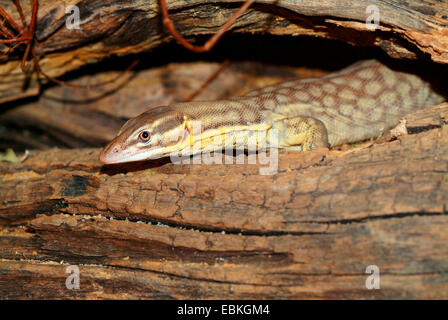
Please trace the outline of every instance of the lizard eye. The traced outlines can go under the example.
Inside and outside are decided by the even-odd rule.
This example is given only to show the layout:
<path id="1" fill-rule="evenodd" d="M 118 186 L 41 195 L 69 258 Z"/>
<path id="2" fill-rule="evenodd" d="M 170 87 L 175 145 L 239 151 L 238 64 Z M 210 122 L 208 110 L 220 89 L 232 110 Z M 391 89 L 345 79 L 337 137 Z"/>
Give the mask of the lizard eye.
<path id="1" fill-rule="evenodd" d="M 142 131 L 139 135 L 139 139 L 144 142 L 148 142 L 151 138 L 151 136 L 148 131 Z"/>

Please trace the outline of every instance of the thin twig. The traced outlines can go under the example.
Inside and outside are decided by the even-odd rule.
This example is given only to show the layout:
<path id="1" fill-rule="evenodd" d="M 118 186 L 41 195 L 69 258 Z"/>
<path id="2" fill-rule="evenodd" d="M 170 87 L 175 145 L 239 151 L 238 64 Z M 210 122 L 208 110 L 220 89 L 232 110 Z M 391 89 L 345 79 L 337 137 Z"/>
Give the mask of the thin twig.
<path id="1" fill-rule="evenodd" d="M 219 74 L 229 63 L 229 59 L 226 59 L 212 75 L 210 75 L 206 81 L 202 83 L 202 85 L 192 93 L 184 100 L 186 101 L 191 101 L 205 89 Z"/>
<path id="2" fill-rule="evenodd" d="M 160 5 L 162 10 L 163 18 L 163 22 L 166 27 L 174 38 L 183 46 L 188 49 L 195 52 L 206 52 L 210 50 L 223 35 L 234 23 L 242 14 L 246 12 L 250 5 L 256 1 L 254 0 L 246 0 L 243 5 L 239 8 L 225 24 L 221 26 L 219 30 L 203 45 L 199 46 L 193 45 L 177 32 L 171 19 L 170 19 L 167 7 L 165 0 L 160 0 Z"/>
<path id="3" fill-rule="evenodd" d="M 25 64 L 28 57 L 29 52 L 33 45 L 34 39 L 34 32 L 35 22 L 37 18 L 38 4 L 38 0 L 32 0 L 32 14 L 30 24 L 30 28 L 29 26 L 28 33 L 29 41 L 22 60 L 21 67 L 22 71 L 25 72 Z M 19 12 L 19 14 L 23 15 L 23 13 L 20 4 L 17 8 Z M 26 21 L 25 24 L 26 26 Z"/>
<path id="4" fill-rule="evenodd" d="M 27 25 L 25 17 L 23 13 L 23 11 L 19 0 L 14 0 L 17 10 L 19 13 L 22 23 L 23 30 L 27 29 Z M 33 2 L 32 5 L 34 5 Z"/>
<path id="5" fill-rule="evenodd" d="M 24 38 L 25 36 L 24 30 L 22 30 L 15 22 L 0 5 L 0 15 L 4 17 L 15 29 L 21 33 Z M 15 37 L 12 35 L 11 33 L 11 37 Z"/>

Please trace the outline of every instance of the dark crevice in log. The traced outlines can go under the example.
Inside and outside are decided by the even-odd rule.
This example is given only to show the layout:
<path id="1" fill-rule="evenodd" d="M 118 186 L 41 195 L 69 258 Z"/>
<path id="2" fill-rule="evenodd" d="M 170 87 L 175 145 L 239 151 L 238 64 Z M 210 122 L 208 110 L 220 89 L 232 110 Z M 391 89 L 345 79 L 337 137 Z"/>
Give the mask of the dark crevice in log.
<path id="1" fill-rule="evenodd" d="M 229 229 L 211 228 L 196 226 L 189 224 L 176 223 L 169 220 L 147 217 L 149 216 L 143 216 L 140 218 L 118 217 L 111 212 L 113 215 L 107 216 L 104 211 L 99 216 L 106 218 L 113 218 L 113 220 L 122 221 L 126 221 L 134 223 L 142 223 L 152 225 L 163 228 L 170 228 L 195 232 L 199 232 L 234 235 L 251 236 L 262 236 L 266 237 L 292 235 L 296 236 L 313 235 L 322 235 L 329 234 L 326 232 L 294 232 L 270 231 L 266 232 L 262 231 L 256 231 L 237 229 Z M 71 213 L 62 210 L 58 213 L 69 214 Z M 85 216 L 89 217 L 89 215 L 84 215 L 70 214 L 73 216 Z M 304 223 L 312 223 L 314 222 L 304 221 Z M 325 225 L 325 222 L 321 223 Z"/>
<path id="2" fill-rule="evenodd" d="M 445 207 L 442 212 L 417 212 L 395 213 L 386 215 L 370 216 L 365 217 L 356 219 L 344 219 L 338 220 L 318 221 L 314 221 L 310 220 L 310 221 L 304 220 L 306 221 L 299 221 L 305 223 L 328 224 L 345 224 L 364 223 L 368 221 L 378 220 L 391 219 L 401 219 L 410 217 L 421 216 L 443 216 L 448 214 Z"/>
<path id="3" fill-rule="evenodd" d="M 4 203 L 3 208 L 0 208 L 0 225 L 21 225 L 30 220 L 34 218 L 39 214 L 45 214 L 50 215 L 59 213 L 62 209 L 68 206 L 64 199 L 50 199 L 40 202 L 36 202 L 29 204 L 14 205 L 14 202 L 10 202 Z"/>
<path id="4" fill-rule="evenodd" d="M 407 130 L 409 134 L 416 134 L 434 129 L 441 129 L 443 125 L 446 125 L 447 123 L 446 121 L 441 119 L 441 122 L 444 124 L 438 125 L 419 126 L 413 127 L 407 127 Z"/>

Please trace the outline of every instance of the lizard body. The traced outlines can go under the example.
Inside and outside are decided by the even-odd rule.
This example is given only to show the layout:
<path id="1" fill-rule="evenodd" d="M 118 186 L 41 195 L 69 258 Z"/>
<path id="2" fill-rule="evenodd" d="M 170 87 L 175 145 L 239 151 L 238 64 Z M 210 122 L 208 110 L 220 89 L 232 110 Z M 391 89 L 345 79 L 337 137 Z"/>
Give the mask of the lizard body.
<path id="1" fill-rule="evenodd" d="M 432 90 L 429 84 L 416 75 L 394 71 L 375 60 L 366 60 L 354 64 L 340 71 L 319 78 L 303 79 L 285 82 L 253 91 L 244 96 L 226 100 L 177 103 L 152 109 L 129 121 L 121 128 L 116 138 L 109 143 L 100 155 L 100 161 L 107 164 L 160 158 L 193 146 L 201 152 L 222 149 L 224 144 L 233 148 L 244 148 L 253 143 L 256 149 L 263 145 L 275 145 L 281 148 L 300 148 L 305 151 L 320 147 L 333 146 L 363 140 L 377 136 L 394 126 L 401 117 L 415 109 L 424 108 L 442 102 L 444 98 Z M 269 133 L 274 128 L 278 133 L 278 140 L 274 143 Z M 195 130 L 195 124 L 200 123 L 200 130 Z"/>

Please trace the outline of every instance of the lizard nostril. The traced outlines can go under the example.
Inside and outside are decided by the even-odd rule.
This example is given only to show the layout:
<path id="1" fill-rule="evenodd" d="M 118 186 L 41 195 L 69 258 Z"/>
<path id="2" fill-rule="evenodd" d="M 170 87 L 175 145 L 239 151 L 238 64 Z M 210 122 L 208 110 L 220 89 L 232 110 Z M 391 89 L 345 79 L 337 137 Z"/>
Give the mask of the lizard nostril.
<path id="1" fill-rule="evenodd" d="M 113 153 L 117 153 L 119 151 L 118 147 L 114 147 L 112 150 Z"/>

